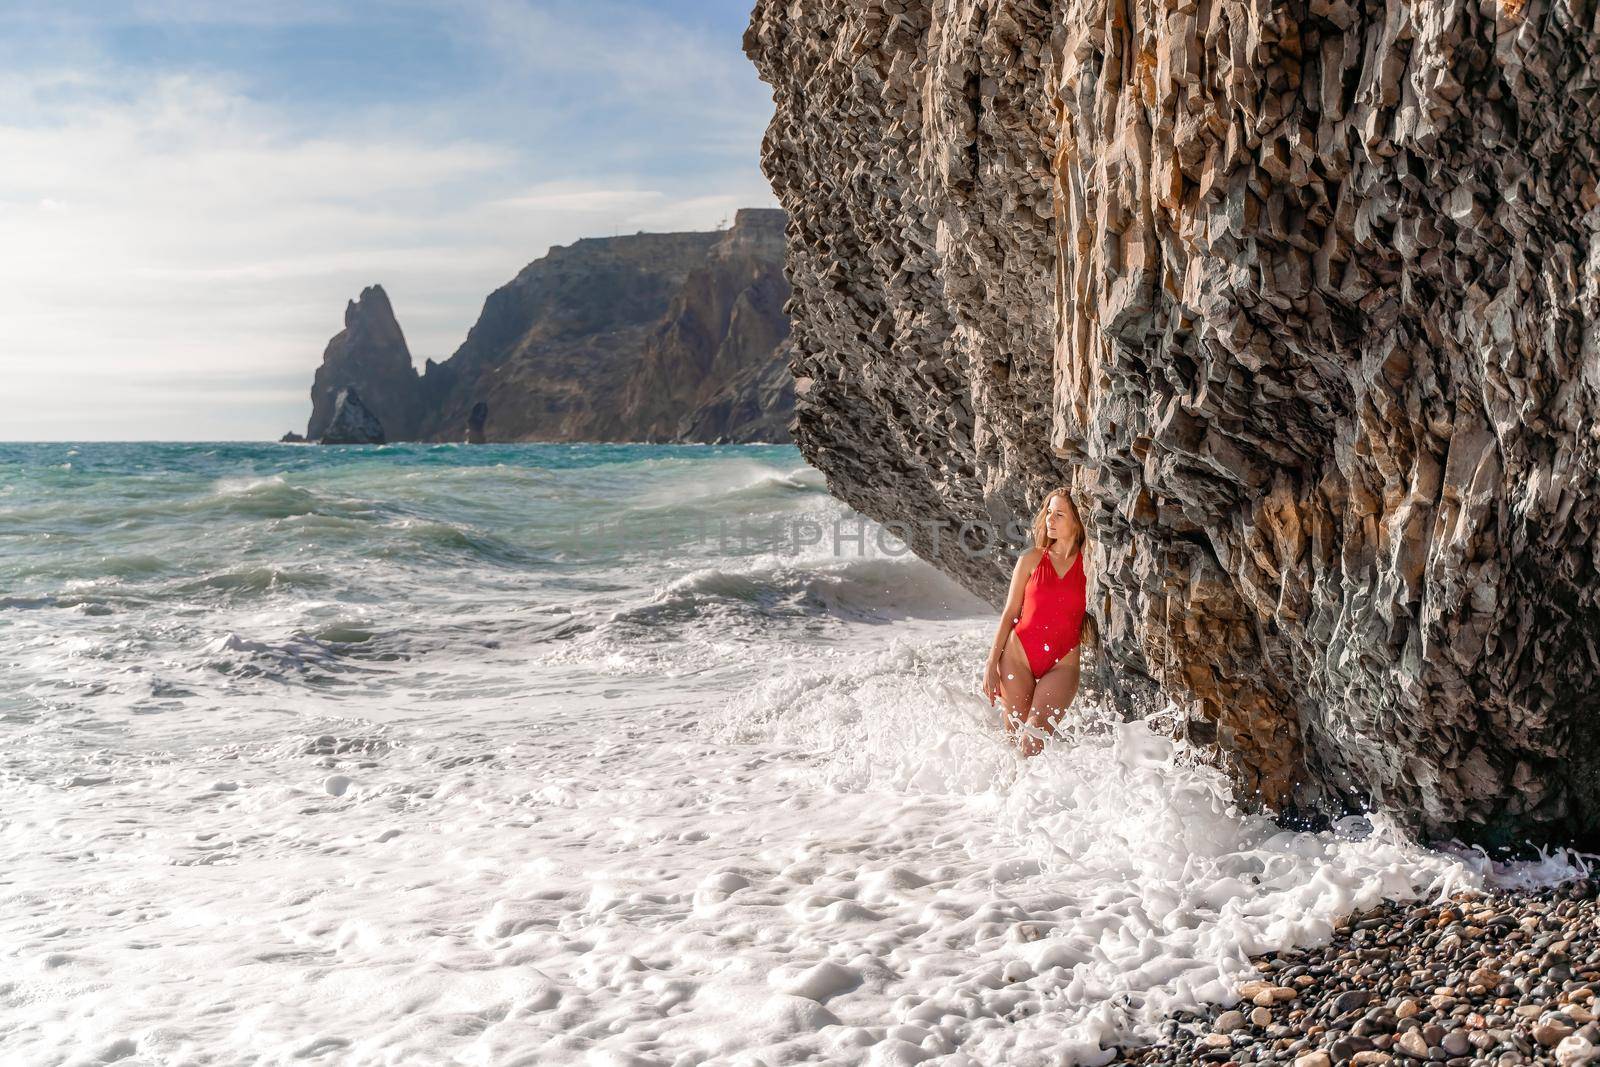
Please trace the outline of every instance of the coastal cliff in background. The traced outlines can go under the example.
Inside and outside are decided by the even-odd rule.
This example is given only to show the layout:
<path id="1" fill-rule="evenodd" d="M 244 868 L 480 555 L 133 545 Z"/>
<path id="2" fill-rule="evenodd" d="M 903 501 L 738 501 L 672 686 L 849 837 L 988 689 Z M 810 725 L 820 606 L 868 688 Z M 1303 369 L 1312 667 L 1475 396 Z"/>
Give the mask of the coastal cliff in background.
<path id="1" fill-rule="evenodd" d="M 1048 486 L 1071 483 L 1095 546 L 1106 647 L 1120 678 L 1144 679 L 1211 725 L 1241 801 L 1335 812 L 1377 801 L 1425 833 L 1487 841 L 1555 837 L 1596 842 L 1600 825 L 1600 472 L 1600 15 L 1593 0 L 1475 2 L 1120 5 L 1101 0 L 819 0 L 806 6 L 757 0 L 744 45 L 777 98 L 762 164 L 789 216 L 797 444 L 839 497 L 876 520 L 912 522 L 914 550 L 999 606 L 1011 556 L 967 557 L 947 535 L 937 547 L 915 523 L 926 516 L 1001 523 L 1032 513 Z"/>
<path id="2" fill-rule="evenodd" d="M 355 386 L 392 441 L 579 441 L 786 442 L 795 399 L 788 364 L 783 211 L 742 208 L 730 230 L 588 238 L 552 249 L 487 298 L 478 321 L 453 356 L 418 373 L 382 287 L 369 287 L 346 310 L 346 329 L 330 341 L 313 387 L 308 438 L 319 438 L 340 389 Z"/>
<path id="3" fill-rule="evenodd" d="M 790 440 L 787 425 L 793 413 L 793 379 L 788 367 L 788 320 L 783 307 L 791 292 L 784 275 L 784 212 L 739 212 L 734 227 L 710 248 L 703 264 L 693 268 L 673 299 L 664 319 L 647 340 L 641 365 L 631 370 L 623 399 L 623 421 L 645 440 L 711 440 L 721 436 L 737 440 Z"/>

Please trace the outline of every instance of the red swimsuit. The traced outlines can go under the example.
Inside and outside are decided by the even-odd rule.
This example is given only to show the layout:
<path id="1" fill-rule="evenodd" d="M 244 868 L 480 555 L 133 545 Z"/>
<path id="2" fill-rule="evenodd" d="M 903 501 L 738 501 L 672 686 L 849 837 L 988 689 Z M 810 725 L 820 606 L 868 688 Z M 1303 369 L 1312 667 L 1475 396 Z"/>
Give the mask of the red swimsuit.
<path id="1" fill-rule="evenodd" d="M 1086 607 L 1086 578 L 1081 567 L 1081 548 L 1066 576 L 1058 575 L 1047 551 L 1043 552 L 1025 587 L 1023 604 L 1014 629 L 1036 680 L 1076 647 L 1080 639 Z"/>

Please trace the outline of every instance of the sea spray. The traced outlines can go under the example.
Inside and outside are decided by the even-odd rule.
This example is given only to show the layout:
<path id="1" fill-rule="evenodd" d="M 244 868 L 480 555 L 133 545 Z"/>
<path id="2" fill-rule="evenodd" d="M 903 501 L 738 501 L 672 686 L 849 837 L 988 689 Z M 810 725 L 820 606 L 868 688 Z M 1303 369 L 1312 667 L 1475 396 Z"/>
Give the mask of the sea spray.
<path id="1" fill-rule="evenodd" d="M 1175 1011 L 1236 1000 L 1237 982 L 1256 975 L 1250 955 L 1325 943 L 1342 917 L 1383 900 L 1430 899 L 1483 884 L 1483 870 L 1412 842 L 1389 815 L 1377 811 L 1322 832 L 1282 830 L 1265 815 L 1240 812 L 1226 777 L 1187 742 L 1163 731 L 1181 713 L 1172 704 L 1142 716 L 1087 700 L 1075 703 L 1040 756 L 1024 760 L 1003 737 L 998 716 L 961 682 L 981 660 L 983 631 L 957 638 L 892 642 L 874 654 L 784 671 L 730 702 L 716 721 L 722 737 L 750 739 L 764 735 L 813 754 L 808 773 L 819 786 L 841 792 L 909 798 L 931 794 L 957 803 L 967 856 L 986 863 L 992 880 L 966 899 L 981 917 L 984 897 L 1015 902 L 1005 923 L 972 944 L 966 967 L 906 1010 L 907 1015 L 969 1017 L 971 997 L 1003 1006 L 1007 1028 L 972 1035 L 960 1048 L 983 1063 L 1110 1062 L 1112 1043 L 1155 1039 L 1159 1023 Z M 983 992 L 996 959 L 1026 963 L 1003 997 Z M 1579 868 L 1554 860 L 1521 876 L 1560 879 Z"/>
<path id="2" fill-rule="evenodd" d="M 572 523 L 619 515 L 640 529 L 692 531 L 701 513 L 801 522 L 857 521 L 789 448 L 630 446 L 391 446 L 382 449 L 160 444 L 0 445 L 0 617 L 10 657 L 0 699 L 1 862 L 0 953 L 7 1055 L 23 1062 L 334 1059 L 351 1065 L 401 1062 L 727 1064 L 804 1061 L 1030 1065 L 1108 1062 L 1113 1046 L 1177 1006 L 1227 998 L 1248 952 L 1323 938 L 1334 915 L 1382 895 L 1424 894 L 1446 874 L 1465 886 L 1496 872 L 1406 843 L 1379 815 L 1321 834 L 1289 832 L 1233 809 L 1220 774 L 1105 687 L 1088 687 L 1039 758 L 1021 759 L 976 691 L 995 612 L 896 545 L 727 548 L 685 536 L 664 554 L 573 538 Z"/>

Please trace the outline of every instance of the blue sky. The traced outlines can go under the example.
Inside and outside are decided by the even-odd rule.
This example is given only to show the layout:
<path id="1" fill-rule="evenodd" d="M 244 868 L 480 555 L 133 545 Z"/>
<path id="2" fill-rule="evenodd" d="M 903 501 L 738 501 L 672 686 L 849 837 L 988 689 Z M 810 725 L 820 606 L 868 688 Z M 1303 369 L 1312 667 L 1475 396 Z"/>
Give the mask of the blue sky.
<path id="1" fill-rule="evenodd" d="M 739 48 L 752 0 L 394 2 L 228 3 L 199 0 L 27 4 L 0 0 L 0 234 L 0 439 L 265 439 L 305 425 L 311 376 L 349 298 L 376 281 L 387 288 L 415 358 L 445 358 L 462 339 L 488 293 L 554 244 L 615 233 L 714 228 L 740 206 L 777 206 L 757 161 L 772 98 Z"/>

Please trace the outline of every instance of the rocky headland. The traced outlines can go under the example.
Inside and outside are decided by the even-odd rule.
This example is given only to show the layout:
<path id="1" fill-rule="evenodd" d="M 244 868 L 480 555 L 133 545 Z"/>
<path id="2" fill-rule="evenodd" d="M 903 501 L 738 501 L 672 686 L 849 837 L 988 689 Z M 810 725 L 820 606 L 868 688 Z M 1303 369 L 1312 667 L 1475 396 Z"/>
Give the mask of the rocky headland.
<path id="1" fill-rule="evenodd" d="M 370 286 L 345 308 L 345 329 L 331 339 L 315 376 L 307 439 L 322 440 L 341 390 L 354 386 L 390 441 L 551 441 L 788 442 L 794 399 L 784 307 L 790 291 L 784 275 L 784 212 L 773 209 L 741 209 L 728 230 L 586 238 L 552 249 L 487 298 L 480 317 L 456 352 L 442 363 L 429 359 L 419 375 L 389 299 L 381 286 Z"/>
<path id="2" fill-rule="evenodd" d="M 878 521 L 909 523 L 913 550 L 1000 606 L 1013 553 L 969 554 L 950 536 L 934 542 L 920 517 L 1001 524 L 1035 511 L 1046 488 L 1072 485 L 1101 579 L 1094 606 L 1119 685 L 1177 699 L 1232 773 L 1241 802 L 1314 818 L 1384 805 L 1422 835 L 1486 842 L 1600 840 L 1600 90 L 1600 11 L 1592 0 L 1255 3 L 1221 0 L 1133 6 L 1099 0 L 757 0 L 743 45 L 776 96 L 762 163 L 788 216 L 796 444 L 837 496 Z"/>

